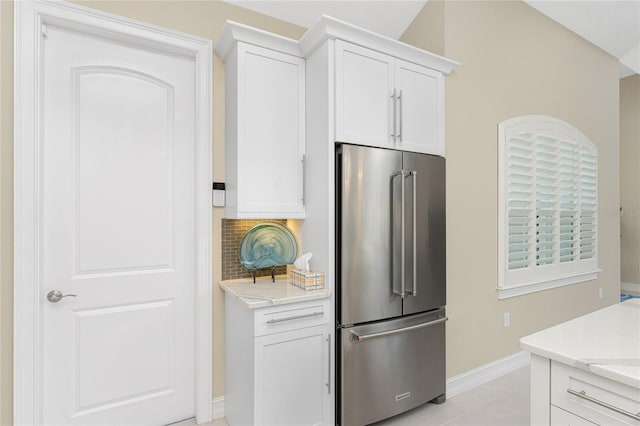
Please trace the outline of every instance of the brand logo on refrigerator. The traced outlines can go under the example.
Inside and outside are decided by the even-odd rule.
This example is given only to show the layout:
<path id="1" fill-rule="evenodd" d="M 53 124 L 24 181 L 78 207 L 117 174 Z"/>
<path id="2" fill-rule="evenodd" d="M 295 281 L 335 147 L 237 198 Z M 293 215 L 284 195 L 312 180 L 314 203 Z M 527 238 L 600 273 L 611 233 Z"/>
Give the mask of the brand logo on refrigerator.
<path id="1" fill-rule="evenodd" d="M 395 396 L 395 401 L 398 402 L 400 401 L 411 397 L 411 392 L 404 392 L 406 393 L 399 394 Z"/>

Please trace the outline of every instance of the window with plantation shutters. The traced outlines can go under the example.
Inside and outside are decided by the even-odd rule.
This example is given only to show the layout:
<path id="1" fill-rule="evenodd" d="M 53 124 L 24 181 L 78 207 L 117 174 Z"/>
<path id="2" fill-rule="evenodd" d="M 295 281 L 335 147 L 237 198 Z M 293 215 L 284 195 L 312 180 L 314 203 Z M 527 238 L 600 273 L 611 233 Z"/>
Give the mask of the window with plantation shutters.
<path id="1" fill-rule="evenodd" d="M 505 298 L 597 278 L 597 213 L 598 209 L 597 186 L 597 148 L 585 135 L 567 123 L 551 117 L 541 116 L 522 116 L 500 123 L 499 128 L 499 298 Z"/>

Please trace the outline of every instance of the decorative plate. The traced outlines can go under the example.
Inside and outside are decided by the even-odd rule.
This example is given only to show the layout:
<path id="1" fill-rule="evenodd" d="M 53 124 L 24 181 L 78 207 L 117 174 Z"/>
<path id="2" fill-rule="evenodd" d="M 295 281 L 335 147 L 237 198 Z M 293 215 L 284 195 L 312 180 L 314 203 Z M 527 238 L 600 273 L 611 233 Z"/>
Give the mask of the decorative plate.
<path id="1" fill-rule="evenodd" d="M 244 236 L 240 245 L 240 261 L 244 268 L 249 269 L 254 269 L 293 264 L 297 257 L 298 248 L 296 239 L 291 230 L 287 227 L 278 223 L 272 222 L 268 222 L 259 224 L 250 229 Z"/>

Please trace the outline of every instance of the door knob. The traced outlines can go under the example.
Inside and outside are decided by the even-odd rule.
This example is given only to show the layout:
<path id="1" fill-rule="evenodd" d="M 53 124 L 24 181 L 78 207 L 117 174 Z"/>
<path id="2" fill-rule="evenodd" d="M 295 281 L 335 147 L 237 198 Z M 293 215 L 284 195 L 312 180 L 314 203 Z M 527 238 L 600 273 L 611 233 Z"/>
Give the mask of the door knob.
<path id="1" fill-rule="evenodd" d="M 47 300 L 50 302 L 55 303 L 59 302 L 62 298 L 67 297 L 77 297 L 77 295 L 75 294 L 68 294 L 64 295 L 60 290 L 51 290 L 47 295 Z"/>

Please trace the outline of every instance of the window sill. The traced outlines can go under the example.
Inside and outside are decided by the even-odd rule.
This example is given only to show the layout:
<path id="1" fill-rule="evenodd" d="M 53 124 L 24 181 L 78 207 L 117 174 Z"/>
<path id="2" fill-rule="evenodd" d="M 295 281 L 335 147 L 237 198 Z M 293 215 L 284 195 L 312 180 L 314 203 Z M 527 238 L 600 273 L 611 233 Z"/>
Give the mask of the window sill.
<path id="1" fill-rule="evenodd" d="M 547 281 L 522 284 L 510 287 L 498 288 L 498 299 L 505 299 L 528 294 L 536 292 L 560 287 L 593 280 L 598 278 L 598 273 L 602 271 L 599 269 L 596 270 L 567 277 Z"/>

